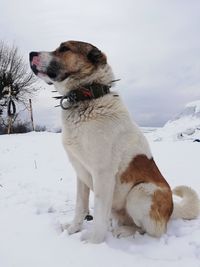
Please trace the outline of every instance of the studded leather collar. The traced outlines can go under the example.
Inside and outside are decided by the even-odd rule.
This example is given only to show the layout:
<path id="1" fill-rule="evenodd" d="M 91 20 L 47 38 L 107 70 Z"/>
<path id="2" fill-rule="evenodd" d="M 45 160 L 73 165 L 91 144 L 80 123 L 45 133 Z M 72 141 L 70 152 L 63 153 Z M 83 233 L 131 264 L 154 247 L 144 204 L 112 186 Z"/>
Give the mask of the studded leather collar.
<path id="1" fill-rule="evenodd" d="M 61 108 L 65 109 L 69 109 L 70 106 L 81 101 L 90 100 L 98 98 L 110 93 L 110 89 L 111 87 L 110 85 L 106 85 L 94 83 L 90 85 L 88 85 L 82 86 L 70 91 L 70 92 L 65 95 L 60 97 L 55 97 L 58 99 L 60 99 L 60 104 Z M 69 106 L 65 105 L 63 105 L 63 103 L 66 99 L 69 104 Z"/>

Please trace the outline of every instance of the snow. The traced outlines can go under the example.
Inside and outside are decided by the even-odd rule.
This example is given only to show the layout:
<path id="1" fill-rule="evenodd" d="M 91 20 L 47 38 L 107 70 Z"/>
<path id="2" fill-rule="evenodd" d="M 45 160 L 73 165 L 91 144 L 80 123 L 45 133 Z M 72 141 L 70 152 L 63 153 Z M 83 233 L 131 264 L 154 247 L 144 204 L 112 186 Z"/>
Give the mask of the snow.
<path id="1" fill-rule="evenodd" d="M 200 100 L 196 100 L 198 101 L 189 102 L 191 103 L 186 104 L 186 107 L 195 107 L 195 111 L 196 113 L 200 112 Z"/>
<path id="2" fill-rule="evenodd" d="M 44 133 L 31 133 L 18 135 L 0 136 L 0 258 L 0 267 L 7 267 L 56 267 L 77 267 L 81 266 L 94 267 L 107 266 L 111 267 L 121 266 L 154 267 L 167 266 L 174 267 L 179 266 L 186 267 L 190 266 L 195 267 L 200 267 L 200 218 L 191 221 L 175 220 L 169 222 L 167 233 L 158 239 L 145 235 L 136 234 L 133 238 L 115 239 L 109 232 L 105 242 L 98 245 L 80 242 L 80 233 L 69 236 L 66 231 L 61 232 L 61 223 L 65 223 L 73 219 L 75 200 L 75 174 L 62 147 L 60 134 L 42 132 Z M 145 129 L 146 135 L 150 141 L 151 147 L 156 160 L 162 172 L 172 186 L 186 184 L 196 189 L 200 195 L 199 167 L 200 150 L 199 144 L 190 141 L 176 142 L 171 141 L 153 142 L 151 134 L 154 129 Z M 92 226 L 92 222 L 84 222 L 83 231 Z M 91 200 L 91 213 L 94 208 Z"/>
<path id="3" fill-rule="evenodd" d="M 199 139 L 200 141 L 200 100 L 198 100 L 189 103 L 185 105 L 185 107 L 181 113 L 177 115 L 171 120 L 168 121 L 164 126 L 164 127 L 159 129 L 153 133 L 153 139 L 159 141 L 164 139 L 167 140 L 193 140 Z"/>

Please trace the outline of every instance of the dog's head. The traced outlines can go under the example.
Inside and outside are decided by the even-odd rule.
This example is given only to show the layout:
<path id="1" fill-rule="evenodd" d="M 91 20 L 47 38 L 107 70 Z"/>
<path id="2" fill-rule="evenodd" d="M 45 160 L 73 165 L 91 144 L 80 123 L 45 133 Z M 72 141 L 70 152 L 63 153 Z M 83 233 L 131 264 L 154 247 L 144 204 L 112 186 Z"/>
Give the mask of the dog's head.
<path id="1" fill-rule="evenodd" d="M 55 51 L 49 52 L 30 52 L 30 65 L 33 72 L 39 77 L 49 84 L 54 84 L 57 89 L 61 94 L 65 94 L 69 90 L 78 85 L 89 82 L 89 83 L 96 79 L 98 80 L 98 73 L 107 66 L 107 60 L 105 54 L 101 52 L 98 48 L 88 43 L 77 41 L 68 41 L 61 44 Z"/>

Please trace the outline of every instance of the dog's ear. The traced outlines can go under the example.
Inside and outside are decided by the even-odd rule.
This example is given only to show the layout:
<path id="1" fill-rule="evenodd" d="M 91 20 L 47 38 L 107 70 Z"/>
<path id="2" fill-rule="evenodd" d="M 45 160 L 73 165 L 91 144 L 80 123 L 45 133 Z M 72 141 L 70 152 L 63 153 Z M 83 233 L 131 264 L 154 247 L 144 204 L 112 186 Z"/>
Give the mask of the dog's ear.
<path id="1" fill-rule="evenodd" d="M 98 48 L 94 47 L 93 47 L 88 54 L 87 57 L 93 64 L 97 64 L 100 63 L 105 64 L 106 62 L 106 57 Z"/>

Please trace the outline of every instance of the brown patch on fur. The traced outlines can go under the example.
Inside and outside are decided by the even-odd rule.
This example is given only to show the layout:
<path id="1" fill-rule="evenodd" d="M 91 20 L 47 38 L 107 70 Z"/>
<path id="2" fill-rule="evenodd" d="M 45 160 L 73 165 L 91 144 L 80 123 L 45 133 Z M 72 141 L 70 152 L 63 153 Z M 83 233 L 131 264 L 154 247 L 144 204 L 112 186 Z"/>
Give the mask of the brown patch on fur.
<path id="1" fill-rule="evenodd" d="M 141 183 L 150 183 L 154 184 L 160 188 L 156 190 L 152 196 L 152 203 L 150 213 L 150 217 L 157 223 L 165 227 L 167 222 L 172 214 L 173 208 L 172 193 L 169 185 L 160 172 L 156 164 L 152 158 L 148 159 L 146 155 L 138 155 L 131 161 L 128 167 L 125 171 L 121 176 L 121 183 L 132 183 L 134 186 Z"/>
<path id="2" fill-rule="evenodd" d="M 154 158 L 148 159 L 146 155 L 137 155 L 130 163 L 127 169 L 122 173 L 121 178 L 121 182 L 124 183 L 133 183 L 133 185 L 135 185 L 141 183 L 151 183 L 155 184 L 160 187 L 163 187 L 170 188 L 169 185 L 160 172 L 156 164 L 153 159 Z"/>
<path id="3" fill-rule="evenodd" d="M 153 195 L 152 198 L 152 203 L 150 212 L 150 216 L 154 221 L 159 222 L 167 223 L 172 213 L 173 209 L 173 203 L 171 191 L 172 190 L 166 189 L 163 190 L 156 190 Z"/>

